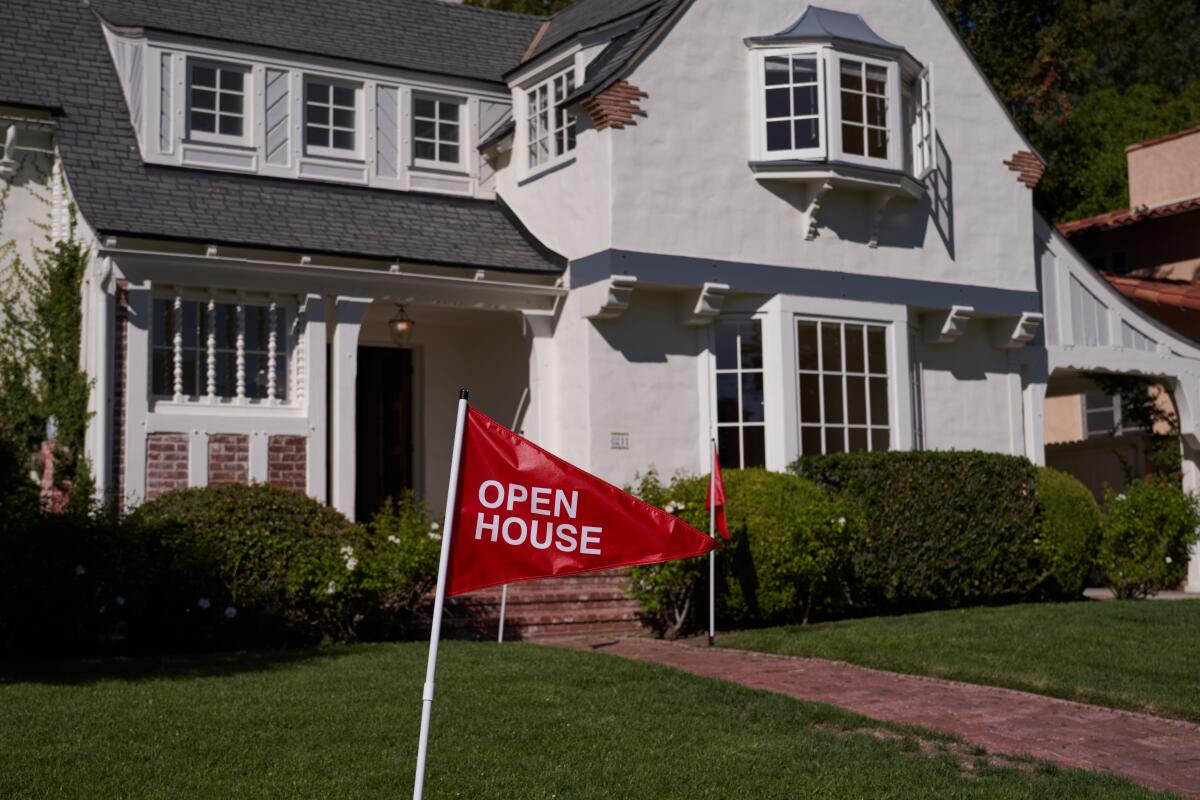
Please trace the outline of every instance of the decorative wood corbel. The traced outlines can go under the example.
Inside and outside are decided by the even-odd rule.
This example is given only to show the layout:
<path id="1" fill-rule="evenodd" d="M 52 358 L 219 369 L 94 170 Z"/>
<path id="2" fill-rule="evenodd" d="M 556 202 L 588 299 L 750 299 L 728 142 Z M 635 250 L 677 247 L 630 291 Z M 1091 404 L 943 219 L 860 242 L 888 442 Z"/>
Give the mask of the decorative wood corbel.
<path id="1" fill-rule="evenodd" d="M 868 244 L 870 248 L 878 248 L 881 225 L 886 208 L 897 192 L 893 187 L 872 192 L 870 196 L 871 222 L 870 237 Z"/>
<path id="2" fill-rule="evenodd" d="M 992 321 L 991 325 L 992 329 L 994 346 L 1003 349 L 1013 349 L 1021 347 L 1032 341 L 1043 321 L 1044 315 L 1039 312 L 1024 312 L 1018 318 L 1006 317 Z"/>
<path id="3" fill-rule="evenodd" d="M 967 323 L 975 312 L 974 307 L 954 305 L 946 312 L 935 312 L 926 316 L 923 322 L 924 341 L 928 344 L 943 344 L 950 343 L 961 337 L 965 331 Z"/>
<path id="4" fill-rule="evenodd" d="M 731 288 L 728 284 L 712 282 L 705 282 L 693 299 L 691 295 L 684 298 L 686 303 L 683 313 L 682 325 L 690 326 L 704 326 L 715 320 L 719 315 L 724 300 Z"/>
<path id="5" fill-rule="evenodd" d="M 804 186 L 804 207 L 802 211 L 802 225 L 806 241 L 811 241 L 816 237 L 817 229 L 818 215 L 824 195 L 834 187 L 831 180 L 806 182 Z"/>
<path id="6" fill-rule="evenodd" d="M 598 308 L 588 313 L 584 313 L 586 317 L 593 320 L 605 320 L 618 318 L 628 307 L 637 280 L 636 276 L 622 275 L 613 275 L 595 290 L 602 293 Z"/>

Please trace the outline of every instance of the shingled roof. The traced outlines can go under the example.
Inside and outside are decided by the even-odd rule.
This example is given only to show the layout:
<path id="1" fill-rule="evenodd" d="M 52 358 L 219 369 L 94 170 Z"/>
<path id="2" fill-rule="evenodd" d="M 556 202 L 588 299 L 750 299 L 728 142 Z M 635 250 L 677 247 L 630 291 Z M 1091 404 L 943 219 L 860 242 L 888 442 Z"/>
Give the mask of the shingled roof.
<path id="1" fill-rule="evenodd" d="M 520 60 L 541 25 L 542 18 L 432 0 L 337 0 L 333 3 L 314 0 L 176 0 L 91 0 L 93 9 L 110 24 L 121 27 L 161 31 L 264 46 L 388 66 L 495 82 Z"/>
<path id="2" fill-rule="evenodd" d="M 98 18 L 78 0 L 8 0 L 5 25 L 0 27 L 0 102 L 57 109 L 58 144 L 73 195 L 85 219 L 98 233 L 143 235 L 235 245 L 260 246 L 308 252 L 378 257 L 425 263 L 529 272 L 559 273 L 562 260 L 542 248 L 495 202 L 143 164 Z M 403 4 L 425 5 L 433 0 L 405 0 Z"/>

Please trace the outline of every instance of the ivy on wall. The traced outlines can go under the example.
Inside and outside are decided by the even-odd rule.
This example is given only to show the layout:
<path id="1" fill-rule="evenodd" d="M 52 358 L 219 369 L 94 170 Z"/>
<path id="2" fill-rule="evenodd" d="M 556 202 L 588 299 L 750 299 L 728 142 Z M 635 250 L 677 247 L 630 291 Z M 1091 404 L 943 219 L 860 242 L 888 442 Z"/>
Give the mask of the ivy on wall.
<path id="1" fill-rule="evenodd" d="M 83 447 L 89 418 L 88 403 L 90 380 L 80 365 L 82 322 L 82 283 L 89 259 L 88 248 L 77 239 L 76 210 L 70 207 L 67 237 L 58 240 L 50 235 L 50 225 L 38 225 L 47 233 L 44 245 L 33 248 L 31 261 L 22 255 L 15 240 L 0 243 L 0 391 L 0 434 L 12 439 L 26 452 L 36 453 L 52 431 L 56 445 L 54 474 L 57 488 L 66 492 L 71 509 L 84 509 L 91 505 L 94 485 Z M 12 190 L 12 183 L 0 181 L 0 220 Z M 60 178 L 41 175 L 43 184 Z M 34 192 L 48 207 L 50 201 Z"/>

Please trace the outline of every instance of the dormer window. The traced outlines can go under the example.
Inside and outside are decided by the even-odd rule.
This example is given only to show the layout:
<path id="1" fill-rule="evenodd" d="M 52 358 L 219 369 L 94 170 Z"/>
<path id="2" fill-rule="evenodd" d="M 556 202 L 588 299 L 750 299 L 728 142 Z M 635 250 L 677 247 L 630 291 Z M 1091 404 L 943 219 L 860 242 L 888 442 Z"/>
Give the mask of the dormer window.
<path id="1" fill-rule="evenodd" d="M 532 168 L 548 163 L 574 150 L 576 145 L 576 115 L 567 110 L 561 103 L 576 89 L 574 66 L 529 88 L 526 92 L 527 115 L 526 122 L 528 165 Z"/>
<path id="2" fill-rule="evenodd" d="M 866 62 L 860 59 L 839 58 L 839 89 L 841 120 L 841 150 L 844 155 L 887 162 L 889 153 L 888 108 L 888 75 L 889 67 L 886 63 Z"/>
<path id="3" fill-rule="evenodd" d="M 464 101 L 456 99 L 414 95 L 412 115 L 413 123 L 413 156 L 415 165 L 446 169 L 461 168 L 463 159 L 462 126 L 464 119 Z"/>
<path id="4" fill-rule="evenodd" d="M 359 87 L 348 83 L 325 79 L 306 77 L 304 87 L 305 152 L 309 155 L 343 158 L 356 157 L 359 151 L 358 134 L 358 103 Z"/>
<path id="5" fill-rule="evenodd" d="M 188 64 L 188 88 L 187 103 L 188 137 L 194 140 L 233 144 L 244 143 L 247 126 L 245 118 L 245 87 L 248 70 L 244 67 L 234 65 L 204 62 L 191 60 Z"/>
<path id="6" fill-rule="evenodd" d="M 800 53 L 769 55 L 763 59 L 765 134 L 766 150 L 773 157 L 785 156 L 800 158 L 823 155 L 823 126 L 824 109 L 823 72 L 818 53 Z"/>

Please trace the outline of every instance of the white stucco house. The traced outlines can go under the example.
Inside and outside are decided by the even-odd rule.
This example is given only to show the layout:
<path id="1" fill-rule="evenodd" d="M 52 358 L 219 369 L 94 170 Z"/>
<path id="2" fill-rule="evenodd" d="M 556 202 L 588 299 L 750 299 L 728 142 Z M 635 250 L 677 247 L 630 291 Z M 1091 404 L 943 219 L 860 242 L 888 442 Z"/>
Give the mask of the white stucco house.
<path id="1" fill-rule="evenodd" d="M 353 516 L 370 514 L 384 495 L 409 487 L 436 503 L 444 496 L 455 395 L 465 385 L 480 409 L 575 463 L 619 484 L 646 470 L 704 472 L 711 430 L 727 465 L 781 469 L 801 454 L 863 449 L 979 449 L 1044 459 L 1043 410 L 1047 395 L 1078 393 L 1081 373 L 1097 370 L 1152 375 L 1171 387 L 1183 421 L 1187 482 L 1197 489 L 1200 437 L 1200 351 L 1125 302 L 1034 210 L 1031 195 L 1044 167 L 934 0 L 582 0 L 548 20 L 428 0 L 259 3 L 249 0 L 14 0 L 0 35 L 0 168 L 9 187 L 0 236 L 31 247 L 48 218 L 52 235 L 64 235 L 67 203 L 74 203 L 93 256 L 85 287 L 84 363 L 95 380 L 88 446 L 101 486 L 131 505 L 167 489 L 223 481 L 269 481 L 301 489 Z"/>

